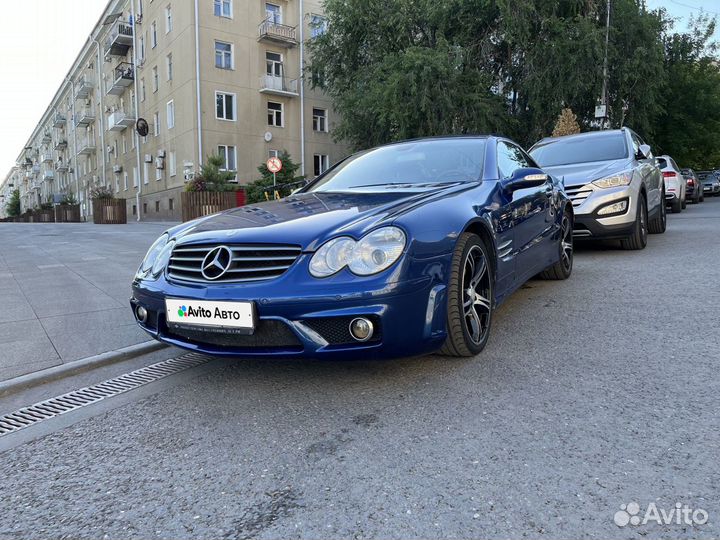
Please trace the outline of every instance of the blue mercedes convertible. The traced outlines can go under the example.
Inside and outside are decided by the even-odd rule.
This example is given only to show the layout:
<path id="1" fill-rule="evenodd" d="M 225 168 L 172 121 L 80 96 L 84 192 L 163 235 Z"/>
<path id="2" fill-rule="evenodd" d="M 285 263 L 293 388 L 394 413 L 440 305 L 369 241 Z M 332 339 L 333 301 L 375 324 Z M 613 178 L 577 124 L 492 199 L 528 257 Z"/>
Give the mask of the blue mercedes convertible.
<path id="1" fill-rule="evenodd" d="M 173 227 L 153 243 L 133 280 L 131 304 L 137 323 L 155 339 L 187 349 L 219 356 L 248 357 L 389 358 L 438 352 L 450 356 L 472 356 L 480 353 L 488 341 L 494 309 L 533 275 L 560 281 L 570 276 L 573 264 L 573 209 L 560 181 L 545 173 L 515 142 L 496 136 L 462 136 L 413 140 L 374 148 L 348 157 L 292 195 L 281 200 L 240 207 Z"/>

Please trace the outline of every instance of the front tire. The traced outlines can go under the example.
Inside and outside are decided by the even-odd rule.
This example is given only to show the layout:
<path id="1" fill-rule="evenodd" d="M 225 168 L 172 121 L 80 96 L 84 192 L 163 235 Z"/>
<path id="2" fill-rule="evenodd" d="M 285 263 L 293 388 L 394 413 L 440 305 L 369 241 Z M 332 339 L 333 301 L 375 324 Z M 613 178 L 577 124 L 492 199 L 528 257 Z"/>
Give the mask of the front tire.
<path id="1" fill-rule="evenodd" d="M 641 250 L 645 248 L 647 244 L 647 206 L 645 196 L 641 193 L 638 203 L 637 213 L 633 233 L 628 237 L 621 240 L 621 245 L 624 250 Z"/>
<path id="2" fill-rule="evenodd" d="M 541 272 L 540 277 L 547 280 L 564 280 L 570 277 L 572 272 L 574 255 L 573 246 L 573 226 L 566 210 L 562 218 L 559 243 L 559 260 L 554 264 Z"/>
<path id="3" fill-rule="evenodd" d="M 487 245 L 476 235 L 464 232 L 459 238 L 452 258 L 448 288 L 447 315 L 446 320 L 447 338 L 440 351 L 441 355 L 460 357 L 470 357 L 479 354 L 484 348 L 489 337 L 494 307 L 494 276 L 492 263 Z"/>

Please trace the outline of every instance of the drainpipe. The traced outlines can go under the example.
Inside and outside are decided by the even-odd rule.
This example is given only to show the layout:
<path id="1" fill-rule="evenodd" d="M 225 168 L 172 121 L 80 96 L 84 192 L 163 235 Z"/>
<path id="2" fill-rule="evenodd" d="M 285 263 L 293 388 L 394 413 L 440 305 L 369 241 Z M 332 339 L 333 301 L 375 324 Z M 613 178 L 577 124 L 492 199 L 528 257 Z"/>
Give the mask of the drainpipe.
<path id="1" fill-rule="evenodd" d="M 197 122 L 198 144 L 198 161 L 197 170 L 199 171 L 203 161 L 202 119 L 201 100 L 200 67 L 199 40 L 199 15 L 198 0 L 194 0 L 194 11 L 195 51 L 196 86 L 196 106 Z"/>
<path id="2" fill-rule="evenodd" d="M 135 13 L 135 2 L 131 0 L 131 14 L 133 29 L 133 63 L 135 72 L 133 77 L 134 95 L 134 104 L 136 119 L 140 117 L 138 98 L 138 71 L 139 67 L 138 63 L 137 38 L 137 21 Z M 137 129 L 133 129 L 133 137 L 135 138 L 136 160 L 137 174 L 136 178 L 137 184 L 136 199 L 137 221 L 141 221 L 141 213 L 140 198 L 142 191 L 143 180 L 142 177 L 140 154 L 140 138 Z"/>
<path id="3" fill-rule="evenodd" d="M 76 186 L 76 194 L 79 203 L 80 196 L 77 155 L 77 127 L 75 124 L 76 111 L 75 102 L 74 82 L 66 76 L 65 81 L 71 85 L 72 120 L 73 142 L 73 158 L 72 162 L 73 166 L 73 174 Z M 84 217 L 83 205 L 80 203 L 81 218 Z"/>
<path id="4" fill-rule="evenodd" d="M 301 153 L 301 160 L 300 164 L 301 174 L 304 178 L 305 174 L 305 102 L 304 89 L 304 15 L 303 0 L 299 0 L 299 17 L 300 39 L 299 49 L 300 61 L 299 59 L 300 67 L 299 83 L 300 89 L 300 105 L 301 109 L 300 114 L 300 131 Z"/>
<path id="5" fill-rule="evenodd" d="M 97 65 L 98 83 L 97 85 L 99 98 L 100 112 L 101 110 L 100 119 L 100 135 L 102 154 L 102 177 L 103 185 L 107 187 L 106 174 L 106 155 L 105 157 L 106 150 L 104 134 L 105 129 L 104 126 L 104 114 L 103 91 L 102 85 L 100 79 L 102 62 L 101 57 L 101 51 L 100 44 L 95 37 L 91 37 L 92 41 L 95 43 L 97 51 Z"/>

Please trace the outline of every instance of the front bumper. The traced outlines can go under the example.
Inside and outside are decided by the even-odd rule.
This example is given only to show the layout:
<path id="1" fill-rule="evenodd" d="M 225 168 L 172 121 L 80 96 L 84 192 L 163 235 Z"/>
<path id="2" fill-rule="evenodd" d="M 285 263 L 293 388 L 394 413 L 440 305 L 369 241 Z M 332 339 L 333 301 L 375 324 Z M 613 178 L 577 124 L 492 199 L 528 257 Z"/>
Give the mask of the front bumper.
<path id="1" fill-rule="evenodd" d="M 285 275 L 261 285 L 205 286 L 171 284 L 162 278 L 156 282 L 134 281 L 131 303 L 134 314 L 139 305 L 149 311 L 146 323 L 137 321 L 140 327 L 157 340 L 186 349 L 216 356 L 243 357 L 300 357 L 334 359 L 396 358 L 430 353 L 441 347 L 445 339 L 446 286 L 427 276 L 407 281 L 380 284 L 378 280 L 369 280 L 376 286 L 364 287 L 361 280 L 342 287 L 320 280 L 294 286 Z M 224 300 L 251 301 L 255 303 L 257 318 L 255 332 L 250 336 L 195 333 L 186 328 L 180 329 L 168 324 L 165 311 L 165 297 L 193 300 Z M 347 330 L 348 322 L 358 316 L 369 317 L 376 329 L 372 339 L 365 342 L 354 341 Z"/>
<path id="2" fill-rule="evenodd" d="M 573 234 L 575 238 L 602 239 L 611 239 L 624 238 L 632 234 L 637 214 L 638 189 L 631 185 L 614 188 L 599 189 L 591 183 L 581 187 L 567 188 L 574 205 L 575 218 Z M 615 215 L 605 216 L 598 214 L 600 210 L 612 204 L 623 200 L 627 200 L 627 206 L 624 212 Z"/>

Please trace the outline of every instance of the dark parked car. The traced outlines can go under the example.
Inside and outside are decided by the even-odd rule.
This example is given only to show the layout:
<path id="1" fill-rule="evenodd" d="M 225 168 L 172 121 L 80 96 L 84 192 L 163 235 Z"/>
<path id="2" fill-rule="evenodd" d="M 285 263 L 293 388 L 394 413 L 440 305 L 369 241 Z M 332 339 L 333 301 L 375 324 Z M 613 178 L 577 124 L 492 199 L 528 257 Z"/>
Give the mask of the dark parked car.
<path id="1" fill-rule="evenodd" d="M 692 169 L 686 168 L 680 170 L 686 182 L 686 199 L 689 201 L 697 204 L 704 201 L 703 189 L 697 174 Z"/>
<path id="2" fill-rule="evenodd" d="M 720 195 L 720 180 L 717 174 L 713 171 L 699 171 L 697 174 L 700 181 L 703 187 L 703 192 L 705 196 L 716 196 Z"/>
<path id="3" fill-rule="evenodd" d="M 620 239 L 624 249 L 635 250 L 646 248 L 648 233 L 664 233 L 666 226 L 666 207 L 663 176 L 656 165 L 650 147 L 644 143 L 636 133 L 626 127 L 618 130 L 597 131 L 561 137 L 547 138 L 536 143 L 530 151 L 530 156 L 546 171 L 564 180 L 564 184 L 575 209 L 575 236 L 593 239 Z"/>
<path id="4" fill-rule="evenodd" d="M 469 136 L 422 139 L 383 146 L 350 156 L 289 197 L 226 211 L 171 228 L 152 245 L 132 282 L 132 310 L 141 328 L 160 341 L 208 354 L 239 357 L 389 358 L 435 352 L 451 356 L 475 356 L 487 343 L 495 307 L 538 272 L 547 279 L 567 279 L 573 265 L 572 206 L 559 180 L 542 171 L 516 143 L 500 137 Z"/>

